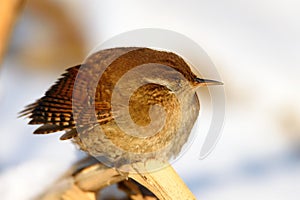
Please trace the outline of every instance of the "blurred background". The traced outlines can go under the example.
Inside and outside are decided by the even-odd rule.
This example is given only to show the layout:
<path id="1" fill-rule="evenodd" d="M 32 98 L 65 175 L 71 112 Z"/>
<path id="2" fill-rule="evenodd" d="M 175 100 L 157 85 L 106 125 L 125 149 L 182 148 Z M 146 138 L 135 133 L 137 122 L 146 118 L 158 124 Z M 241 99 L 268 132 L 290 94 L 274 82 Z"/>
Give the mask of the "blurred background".
<path id="1" fill-rule="evenodd" d="M 237 0 L 215 1 L 196 0 L 184 1 L 175 0 L 171 1 L 106 0 L 98 1 L 94 0 L 86 1 L 30 0 L 25 3 L 13 30 L 8 47 L 0 68 L 0 189 L 1 199 L 31 199 L 42 192 L 74 162 L 84 156 L 68 141 L 59 141 L 59 134 L 41 135 L 32 135 L 33 130 L 37 127 L 27 125 L 28 120 L 17 118 L 18 113 L 27 105 L 42 96 L 66 68 L 80 63 L 96 45 L 120 33 L 139 28 L 158 28 L 169 29 L 183 34 L 195 41 L 206 51 L 218 70 L 225 84 L 226 96 L 226 118 L 221 138 L 212 153 L 202 161 L 198 158 L 205 135 L 198 135 L 191 147 L 173 166 L 198 199 L 214 200 L 253 199 L 298 200 L 300 195 L 300 67 L 300 2 L 296 0 L 263 0 L 241 1 Z"/>

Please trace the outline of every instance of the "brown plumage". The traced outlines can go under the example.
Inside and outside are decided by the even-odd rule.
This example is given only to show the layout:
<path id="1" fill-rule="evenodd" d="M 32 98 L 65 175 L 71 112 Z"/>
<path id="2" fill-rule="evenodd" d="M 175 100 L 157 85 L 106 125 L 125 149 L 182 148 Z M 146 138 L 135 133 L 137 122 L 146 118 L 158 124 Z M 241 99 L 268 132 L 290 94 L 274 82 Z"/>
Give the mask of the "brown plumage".
<path id="1" fill-rule="evenodd" d="M 63 74 L 61 78 L 45 93 L 45 96 L 38 100 L 34 103 L 29 105 L 21 112 L 21 116 L 26 116 L 31 119 L 29 124 L 44 124 L 34 131 L 34 134 L 45 134 L 70 129 L 74 127 L 74 121 L 72 111 L 72 95 L 74 82 L 78 71 L 81 65 L 67 69 L 67 72 Z"/>
<path id="2" fill-rule="evenodd" d="M 112 161 L 123 159 L 136 160 L 146 159 L 148 154 L 152 157 L 159 157 L 166 159 L 178 154 L 187 139 L 199 112 L 199 102 L 195 91 L 197 87 L 209 84 L 219 84 L 219 82 L 201 79 L 194 74 L 187 63 L 179 56 L 173 53 L 145 48 L 131 47 L 133 48 L 117 48 L 102 50 L 92 55 L 81 65 L 69 68 L 55 84 L 46 92 L 45 96 L 25 108 L 20 114 L 31 119 L 29 124 L 42 124 L 35 130 L 34 134 L 45 134 L 64 130 L 65 132 L 61 139 L 72 139 L 84 150 L 95 156 L 103 156 Z M 153 135 L 147 135 L 150 129 L 146 128 L 153 123 L 155 127 L 164 122 L 162 127 Z M 121 112 L 127 105 L 130 119 Z M 133 130 L 141 130 L 136 133 L 139 137 L 129 134 Z M 160 109 L 154 106 L 159 105 L 164 111 L 163 116 Z M 133 120 L 133 124 L 125 120 Z M 132 76 L 126 76 L 129 71 Z M 141 85 L 132 91 L 136 85 Z M 124 101 L 129 95 L 128 102 Z M 120 127 L 124 126 L 126 130 Z"/>

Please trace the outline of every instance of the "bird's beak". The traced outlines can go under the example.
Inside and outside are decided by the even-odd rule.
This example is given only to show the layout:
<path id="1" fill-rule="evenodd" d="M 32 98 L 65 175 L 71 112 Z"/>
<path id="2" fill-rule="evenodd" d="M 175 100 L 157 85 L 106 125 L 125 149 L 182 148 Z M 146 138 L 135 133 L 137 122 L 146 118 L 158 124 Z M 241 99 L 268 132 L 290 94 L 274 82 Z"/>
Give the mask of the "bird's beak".
<path id="1" fill-rule="evenodd" d="M 201 86 L 199 87 L 203 86 L 218 85 L 223 85 L 223 83 L 218 81 L 206 79 L 198 78 L 196 76 L 194 84 L 196 85 L 194 86 Z"/>

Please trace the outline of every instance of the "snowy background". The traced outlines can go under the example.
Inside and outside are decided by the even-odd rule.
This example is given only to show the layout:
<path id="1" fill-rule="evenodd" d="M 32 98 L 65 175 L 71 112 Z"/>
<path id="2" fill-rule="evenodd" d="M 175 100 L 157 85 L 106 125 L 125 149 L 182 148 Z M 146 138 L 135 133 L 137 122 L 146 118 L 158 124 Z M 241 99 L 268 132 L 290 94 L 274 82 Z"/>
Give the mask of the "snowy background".
<path id="1" fill-rule="evenodd" d="M 221 139 L 212 153 L 203 160 L 199 160 L 200 149 L 205 136 L 199 134 L 191 147 L 173 166 L 190 188 L 197 198 L 211 200 L 255 199 L 298 200 L 300 195 L 300 63 L 300 2 L 296 0 L 263 0 L 243 1 L 237 0 L 215 1 L 198 0 L 182 1 L 175 0 L 171 1 L 106 0 L 98 1 L 94 0 L 75 2 L 70 0 L 60 1 L 42 1 L 34 0 L 28 2 L 16 26 L 9 49 L 0 70 L 0 191 L 1 199 L 31 199 L 43 191 L 75 161 L 84 156 L 68 141 L 59 141 L 59 133 L 39 136 L 31 134 L 36 127 L 27 125 L 27 120 L 17 118 L 17 114 L 26 105 L 41 97 L 44 93 L 66 68 L 81 62 L 85 55 L 96 45 L 117 34 L 137 28 L 163 28 L 179 32 L 196 41 L 208 54 L 217 68 L 225 84 L 226 96 L 226 118 Z"/>

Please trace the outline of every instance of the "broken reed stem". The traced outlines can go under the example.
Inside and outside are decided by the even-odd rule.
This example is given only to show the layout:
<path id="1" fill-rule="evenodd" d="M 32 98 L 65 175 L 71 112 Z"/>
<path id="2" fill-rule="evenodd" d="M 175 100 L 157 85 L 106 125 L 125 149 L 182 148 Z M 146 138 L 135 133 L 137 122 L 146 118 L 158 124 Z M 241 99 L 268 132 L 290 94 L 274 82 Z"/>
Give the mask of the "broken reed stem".
<path id="1" fill-rule="evenodd" d="M 154 194 L 161 200 L 170 200 L 185 199 L 192 200 L 196 198 L 188 188 L 183 181 L 175 171 L 170 164 L 167 163 L 163 165 L 158 161 L 152 160 L 147 161 L 149 162 L 143 163 L 137 163 L 133 164 L 134 169 L 136 169 L 138 173 L 129 173 L 128 176 L 136 181 L 141 184 L 148 189 Z M 160 169 L 156 171 L 152 171 L 155 166 L 165 166 Z M 142 170 L 142 173 L 138 172 Z"/>
<path id="2" fill-rule="evenodd" d="M 126 185 L 133 186 L 129 195 L 130 199 L 140 200 L 151 199 L 157 199 L 154 197 L 144 197 L 140 190 L 139 192 L 138 186 L 132 185 L 135 183 L 126 182 L 132 179 L 142 185 L 154 194 L 154 195 L 161 200 L 191 200 L 196 199 L 189 189 L 174 170 L 169 164 L 165 164 L 165 167 L 153 172 L 154 166 L 163 166 L 158 161 L 150 160 L 145 163 L 136 163 L 132 165 L 127 165 L 123 168 L 132 168 L 131 172 L 125 173 L 113 168 L 110 168 L 100 163 L 92 157 L 89 157 L 77 163 L 60 179 L 42 195 L 36 199 L 43 200 L 95 200 L 100 190 L 100 196 L 102 189 L 111 185 L 122 182 Z"/>
<path id="3" fill-rule="evenodd" d="M 1 15 L 0 22 L 0 63 L 2 63 L 2 62 L 6 48 L 7 45 L 10 38 L 11 31 L 20 11 L 25 3 L 25 0 L 1 0 L 0 3 L 0 11 Z"/>

